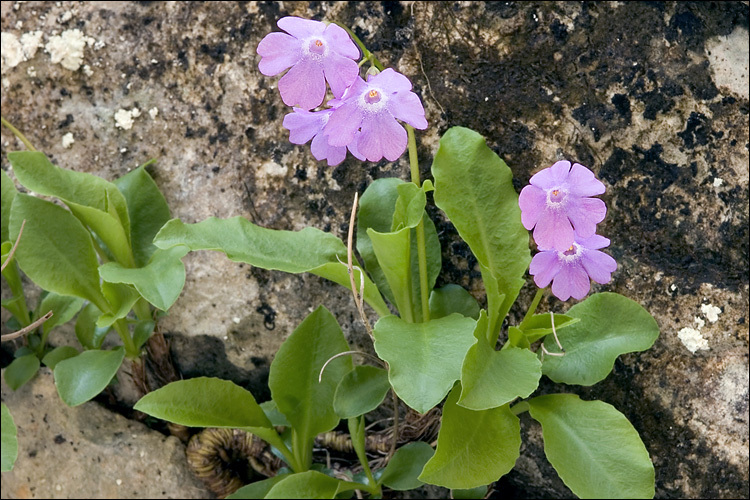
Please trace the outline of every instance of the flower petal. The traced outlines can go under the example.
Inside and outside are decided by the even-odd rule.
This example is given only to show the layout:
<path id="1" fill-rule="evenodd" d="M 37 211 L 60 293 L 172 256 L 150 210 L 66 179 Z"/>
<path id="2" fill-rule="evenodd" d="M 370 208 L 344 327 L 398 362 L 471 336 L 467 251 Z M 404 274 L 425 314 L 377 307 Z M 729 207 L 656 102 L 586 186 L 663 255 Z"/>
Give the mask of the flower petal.
<path id="1" fill-rule="evenodd" d="M 595 198 L 575 198 L 570 195 L 570 200 L 566 208 L 567 214 L 575 229 L 576 234 L 581 238 L 587 238 L 595 234 L 596 230 L 596 226 L 599 222 L 603 221 L 606 215 L 606 205 L 601 199 Z"/>
<path id="2" fill-rule="evenodd" d="M 357 145 L 358 150 L 370 161 L 375 162 L 384 157 L 390 161 L 396 161 L 406 150 L 408 140 L 406 131 L 386 109 L 378 113 L 365 115 L 362 121 L 361 135 Z"/>
<path id="3" fill-rule="evenodd" d="M 322 131 L 328 138 L 328 143 L 333 146 L 345 146 L 351 143 L 362 122 L 363 117 L 363 113 L 355 100 L 348 100 L 332 112 L 328 122 Z"/>
<path id="4" fill-rule="evenodd" d="M 566 161 L 558 161 L 551 167 L 544 169 L 532 176 L 529 182 L 534 185 L 542 189 L 549 189 L 560 186 L 566 181 L 570 167 L 570 162 Z"/>
<path id="5" fill-rule="evenodd" d="M 592 236 L 587 238 L 581 238 L 577 237 L 576 240 L 579 244 L 581 246 L 589 250 L 597 250 L 608 247 L 610 244 L 610 240 L 603 236 L 596 234 Z"/>
<path id="6" fill-rule="evenodd" d="M 331 49 L 342 56 L 355 60 L 359 59 L 360 55 L 360 51 L 347 32 L 339 26 L 331 22 L 325 29 L 324 36 L 329 43 Z"/>
<path id="7" fill-rule="evenodd" d="M 569 299 L 571 296 L 579 300 L 586 296 L 590 290 L 590 282 L 589 277 L 578 261 L 564 266 L 554 279 L 551 289 L 553 294 L 559 299 L 564 301 Z"/>
<path id="8" fill-rule="evenodd" d="M 390 98 L 387 104 L 388 109 L 392 114 L 396 118 L 407 123 L 416 129 L 423 130 L 427 128 L 428 124 L 425 117 L 425 111 L 420 99 L 415 93 L 410 91 L 406 92 L 403 91 L 396 94 Z"/>
<path id="9" fill-rule="evenodd" d="M 546 193 L 537 187 L 532 185 L 527 185 L 522 190 L 519 196 L 519 206 L 522 212 L 522 223 L 527 230 L 531 230 L 537 223 L 539 219 L 544 213 L 546 206 Z"/>
<path id="10" fill-rule="evenodd" d="M 357 64 L 354 60 L 344 57 L 332 51 L 328 54 L 323 63 L 325 78 L 328 82 L 335 97 L 341 97 L 347 88 L 357 79 L 359 72 L 359 68 Z"/>
<path id="11" fill-rule="evenodd" d="M 322 35 L 325 30 L 326 26 L 323 22 L 291 16 L 287 16 L 278 20 L 277 26 L 291 35 L 297 38 L 301 39 L 316 35 Z"/>
<path id="12" fill-rule="evenodd" d="M 326 111 L 315 113 L 298 108 L 294 108 L 294 112 L 286 115 L 283 120 L 282 126 L 290 131 L 290 135 L 289 139 L 292 144 L 304 144 L 311 139 L 322 130 L 324 123 L 324 116 L 320 115 Z"/>
<path id="13" fill-rule="evenodd" d="M 533 233 L 533 236 L 537 246 L 543 249 L 553 249 L 562 252 L 568 250 L 574 241 L 574 232 L 568 217 L 560 211 L 556 210 L 546 209 L 543 214 L 539 217 Z"/>
<path id="14" fill-rule="evenodd" d="M 366 161 L 366 157 L 360 153 L 357 147 L 357 143 L 358 143 L 361 132 L 357 131 L 354 136 L 353 140 L 346 146 L 351 153 L 351 154 L 361 161 Z"/>
<path id="15" fill-rule="evenodd" d="M 321 161 L 324 159 L 328 160 L 328 166 L 335 166 L 343 162 L 346 156 L 346 147 L 330 146 L 326 137 L 322 134 L 318 134 L 313 139 L 311 145 L 311 151 L 313 155 L 317 160 Z"/>
<path id="16" fill-rule="evenodd" d="M 376 75 L 370 76 L 367 81 L 371 84 L 377 86 L 390 93 L 396 93 L 404 91 L 409 91 L 412 89 L 412 85 L 410 81 L 407 77 L 391 68 L 388 68 Z"/>
<path id="17" fill-rule="evenodd" d="M 605 193 L 605 187 L 603 183 L 597 179 L 592 171 L 583 165 L 576 163 L 571 169 L 567 180 L 569 192 L 577 196 L 583 197 L 599 195 Z"/>
<path id="18" fill-rule="evenodd" d="M 262 58 L 258 65 L 261 73 L 267 76 L 275 76 L 298 62 L 302 56 L 301 45 L 299 40 L 287 34 L 277 32 L 266 35 L 259 44 L 256 51 Z"/>
<path id="19" fill-rule="evenodd" d="M 562 269 L 562 264 L 559 259 L 556 251 L 541 251 L 533 257 L 530 265 L 529 272 L 534 278 L 536 285 L 540 288 L 546 287 L 558 273 Z"/>
<path id="20" fill-rule="evenodd" d="M 617 268 L 617 263 L 612 257 L 598 250 L 589 250 L 582 253 L 581 262 L 587 274 L 596 282 L 602 284 L 608 283 L 611 279 L 611 275 Z"/>
<path id="21" fill-rule="evenodd" d="M 309 110 L 318 106 L 322 103 L 326 90 L 326 86 L 322 67 L 319 63 L 308 58 L 303 58 L 286 73 L 280 80 L 278 86 L 283 102 L 289 106 L 298 106 L 303 109 Z"/>

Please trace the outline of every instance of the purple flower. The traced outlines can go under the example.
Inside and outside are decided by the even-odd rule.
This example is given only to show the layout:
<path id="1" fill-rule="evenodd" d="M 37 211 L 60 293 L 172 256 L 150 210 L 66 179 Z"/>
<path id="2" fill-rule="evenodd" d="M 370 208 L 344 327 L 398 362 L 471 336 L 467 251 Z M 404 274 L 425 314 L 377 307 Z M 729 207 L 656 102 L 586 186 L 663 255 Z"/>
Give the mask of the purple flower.
<path id="1" fill-rule="evenodd" d="M 559 299 L 565 301 L 572 297 L 579 300 L 586 296 L 590 290 L 590 279 L 601 284 L 608 283 L 611 279 L 611 275 L 617 268 L 616 261 L 610 256 L 598 250 L 609 246 L 611 240 L 596 234 L 587 238 L 576 237 L 572 245 L 566 250 L 562 252 L 548 249 L 543 249 L 532 258 L 529 271 L 538 287 L 544 288 L 552 281 L 552 293 Z"/>
<path id="2" fill-rule="evenodd" d="M 283 126 L 290 131 L 290 141 L 294 144 L 304 144 L 312 139 L 311 148 L 311 152 L 318 161 L 327 160 L 329 166 L 334 166 L 339 164 L 345 159 L 347 147 L 343 146 L 331 146 L 326 138 L 321 132 L 328 121 L 334 109 L 330 109 L 314 112 L 309 111 L 298 108 L 294 108 L 293 112 L 286 115 L 283 121 Z"/>
<path id="3" fill-rule="evenodd" d="M 602 182 L 596 179 L 592 171 L 577 163 L 572 165 L 567 161 L 559 161 L 551 167 L 543 170 L 531 177 L 529 185 L 523 188 L 519 197 L 519 203 L 522 213 L 522 223 L 527 230 L 534 228 L 533 237 L 538 247 L 552 249 L 564 252 L 573 244 L 575 237 L 588 238 L 596 233 L 596 224 L 602 221 L 606 214 L 606 206 L 602 200 L 589 197 L 604 193 L 605 187 Z"/>
<path id="4" fill-rule="evenodd" d="M 278 21 L 278 27 L 289 33 L 271 33 L 264 37 L 258 45 L 257 52 L 261 57 L 259 68 L 263 75 L 273 76 L 291 68 L 280 80 L 278 86 L 283 102 L 290 106 L 298 106 L 306 110 L 319 106 L 325 97 L 327 80 L 335 97 L 340 97 L 346 89 L 358 76 L 359 68 L 356 61 L 359 57 L 359 51 L 345 30 L 335 24 L 326 25 L 322 22 L 294 17 L 284 17 Z"/>
<path id="5" fill-rule="evenodd" d="M 401 120 L 418 129 L 427 129 L 424 109 L 418 96 L 412 90 L 412 85 L 408 78 L 389 68 L 376 75 L 370 76 L 366 82 L 359 76 L 341 98 L 324 129 L 324 133 L 332 146 L 349 146 L 352 152 L 356 151 L 369 161 L 378 161 L 384 157 L 390 161 L 394 161 L 402 155 L 407 145 L 407 132 L 396 120 Z"/>

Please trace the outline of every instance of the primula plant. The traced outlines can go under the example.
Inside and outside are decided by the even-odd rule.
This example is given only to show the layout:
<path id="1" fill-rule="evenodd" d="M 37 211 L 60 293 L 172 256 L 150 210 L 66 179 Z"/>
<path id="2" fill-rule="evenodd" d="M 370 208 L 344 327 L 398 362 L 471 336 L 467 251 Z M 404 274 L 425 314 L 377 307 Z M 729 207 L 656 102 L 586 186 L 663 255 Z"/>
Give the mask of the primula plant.
<path id="1" fill-rule="evenodd" d="M 541 425 L 546 456 L 567 486 L 579 497 L 608 498 L 653 497 L 654 468 L 639 435 L 624 415 L 606 402 L 581 400 L 576 394 L 536 394 L 542 375 L 563 384 L 589 386 L 606 378 L 620 354 L 648 349 L 658 337 L 658 327 L 650 314 L 634 301 L 614 293 L 596 293 L 560 313 L 535 311 L 548 287 L 560 301 L 587 297 L 591 280 L 606 285 L 618 266 L 604 251 L 610 241 L 596 232 L 606 213 L 605 203 L 596 197 L 606 189 L 589 168 L 563 160 L 536 173 L 518 197 L 513 187 L 511 170 L 486 144 L 484 137 L 468 129 L 454 126 L 443 135 L 431 165 L 432 180 L 421 181 L 414 130 L 427 128 L 424 110 L 407 77 L 382 65 L 349 30 L 336 25 L 286 16 L 277 23 L 285 33 L 270 33 L 259 44 L 260 72 L 271 77 L 287 71 L 278 82 L 283 102 L 292 108 L 282 121 L 294 144 L 311 143 L 312 156 L 336 166 L 349 154 L 363 161 L 396 160 L 409 148 L 410 182 L 391 177 L 374 181 L 354 204 L 347 245 L 333 235 L 311 227 L 295 232 L 262 228 L 241 217 L 207 220 L 193 224 L 171 219 L 153 241 L 162 252 L 178 248 L 222 251 L 232 260 L 272 270 L 313 273 L 351 289 L 364 327 L 373 340 L 376 366 L 353 364 L 370 356 L 352 351 L 333 315 L 321 305 L 286 340 L 272 362 L 269 380 L 272 399 L 259 406 L 252 394 L 226 380 L 201 378 L 176 382 L 145 396 L 135 409 L 185 426 L 243 428 L 269 443 L 287 465 L 278 475 L 247 485 L 234 498 L 330 498 L 364 494 L 380 498 L 384 487 L 404 491 L 426 483 L 451 488 L 455 497 L 482 497 L 488 486 L 513 469 L 522 446 L 519 415 L 526 412 Z M 433 415 L 442 408 L 436 446 L 418 441 L 390 451 L 386 467 L 371 467 L 367 453 L 366 414 L 381 405 L 390 390 L 409 408 L 410 415 Z M 481 303 L 458 284 L 434 288 L 441 269 L 441 246 L 435 226 L 425 210 L 429 192 L 477 259 L 487 297 Z M 337 427 L 345 418 L 361 469 L 344 476 L 312 461 L 314 438 Z M 509 313 L 526 281 L 527 271 L 539 289 L 520 323 L 505 325 Z M 394 446 L 400 443 L 397 411 L 391 431 Z M 538 252 L 531 258 L 529 233 L 532 229 Z M 358 73 L 368 64 L 365 79 Z M 355 215 L 357 260 L 354 254 Z"/>

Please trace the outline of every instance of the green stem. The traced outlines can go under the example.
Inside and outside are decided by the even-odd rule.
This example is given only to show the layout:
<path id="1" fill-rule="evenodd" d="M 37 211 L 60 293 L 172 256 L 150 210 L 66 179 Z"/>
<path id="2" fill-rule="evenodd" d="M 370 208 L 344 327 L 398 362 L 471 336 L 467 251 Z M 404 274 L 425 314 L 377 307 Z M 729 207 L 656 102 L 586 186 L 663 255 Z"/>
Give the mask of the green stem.
<path id="1" fill-rule="evenodd" d="M 351 29 L 347 26 L 341 23 L 335 23 L 346 31 L 351 37 L 355 43 L 361 51 L 363 55 L 363 61 L 360 62 L 360 67 L 364 61 L 368 61 L 380 71 L 383 71 L 385 68 L 383 64 L 367 49 L 363 43 Z"/>
<path id="2" fill-rule="evenodd" d="M 5 306 L 13 315 L 23 328 L 31 324 L 31 319 L 25 297 L 20 274 L 14 257 L 8 264 L 2 272 L 8 284 L 11 291 L 14 302 Z"/>
<path id="3" fill-rule="evenodd" d="M 261 437 L 280 452 L 284 457 L 290 468 L 296 473 L 306 471 L 306 469 L 302 469 L 293 453 L 286 445 L 283 440 L 274 429 L 269 429 L 270 432 L 264 433 Z"/>
<path id="4" fill-rule="evenodd" d="M 424 227 L 424 217 L 416 227 L 417 245 L 421 297 L 422 317 L 423 322 L 427 322 L 430 320 L 429 303 L 429 291 L 427 271 L 426 248 L 426 241 Z M 406 127 L 408 135 L 408 144 L 411 178 L 413 183 L 421 187 L 416 141 L 414 130 L 408 123 Z"/>
<path id="5" fill-rule="evenodd" d="M 524 412 L 528 411 L 530 407 L 529 403 L 526 401 L 520 401 L 520 402 L 510 408 L 511 412 L 515 415 L 517 416 Z"/>
<path id="6" fill-rule="evenodd" d="M 537 309 L 538 305 L 546 291 L 546 288 L 539 288 L 536 293 L 528 310 L 521 323 L 522 326 L 531 318 Z"/>
<path id="7" fill-rule="evenodd" d="M 130 359 L 135 359 L 139 357 L 140 353 L 136 347 L 130 334 L 125 320 L 121 318 L 116 321 L 113 325 L 115 329 L 122 341 L 126 352 L 126 356 Z"/>
<path id="8" fill-rule="evenodd" d="M 2 125 L 9 129 L 26 147 L 30 151 L 37 151 L 24 135 L 4 118 L 0 116 L 0 120 Z"/>
<path id="9" fill-rule="evenodd" d="M 372 495 L 379 497 L 382 492 L 380 486 L 375 479 L 370 468 L 365 451 L 365 438 L 363 416 L 348 419 L 348 424 L 350 435 L 352 440 L 357 439 L 357 443 L 353 447 L 363 469 L 368 481 L 368 492 Z"/>
<path id="10" fill-rule="evenodd" d="M 133 311 L 135 312 L 137 318 L 142 321 L 152 319 L 151 311 L 149 307 L 148 302 L 141 296 L 136 302 L 133 307 Z"/>

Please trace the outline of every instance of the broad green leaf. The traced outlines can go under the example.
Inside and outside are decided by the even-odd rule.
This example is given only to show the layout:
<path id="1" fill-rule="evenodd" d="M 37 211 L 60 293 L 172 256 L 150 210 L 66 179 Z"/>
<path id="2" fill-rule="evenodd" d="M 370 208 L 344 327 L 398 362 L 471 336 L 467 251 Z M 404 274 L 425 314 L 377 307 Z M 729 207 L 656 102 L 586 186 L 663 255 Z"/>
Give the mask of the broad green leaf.
<path id="1" fill-rule="evenodd" d="M 418 479 L 426 463 L 431 459 L 435 452 L 431 446 L 425 442 L 413 442 L 399 448 L 389 461 L 380 478 L 379 482 L 394 490 L 400 491 L 404 491 L 416 488 L 422 486 L 424 483 Z"/>
<path id="2" fill-rule="evenodd" d="M 166 249 L 159 249 L 152 255 L 151 259 L 145 267 L 135 269 L 123 267 L 121 264 L 113 262 L 103 264 L 99 269 L 100 276 L 106 281 L 116 283 L 125 283 L 133 285 L 146 300 L 159 309 L 166 311 L 172 306 L 179 296 L 185 283 L 185 267 L 181 260 L 189 251 L 188 247 L 181 245 Z"/>
<path id="3" fill-rule="evenodd" d="M 19 322 L 17 327 L 6 323 L 6 328 L 19 329 L 29 325 L 32 321 L 26 302 L 20 273 L 15 256 L 6 266 L 13 244 L 9 241 L 5 241 L 0 246 L 0 250 L 2 254 L 2 263 L 5 267 L 2 271 L 2 276 L 5 278 L 12 295 L 9 299 L 2 299 L 2 307 L 6 308 L 13 316 L 13 320 Z"/>
<path id="4" fill-rule="evenodd" d="M 451 489 L 451 498 L 458 500 L 484 499 L 487 495 L 488 489 L 488 485 L 484 485 L 473 488 L 467 489 Z"/>
<path id="5" fill-rule="evenodd" d="M 416 227 L 423 216 L 426 203 L 426 195 L 425 191 L 412 182 L 396 185 L 398 196 L 395 205 L 390 231 L 394 232 L 406 227 Z"/>
<path id="6" fill-rule="evenodd" d="M 114 184 L 124 196 L 131 224 L 131 241 L 135 262 L 138 267 L 144 267 L 149 261 L 156 248 L 153 244 L 153 240 L 160 229 L 170 218 L 170 211 L 163 195 L 143 165 L 122 177 L 114 181 Z"/>
<path id="7" fill-rule="evenodd" d="M 461 375 L 461 365 L 468 349 L 475 341 L 473 333 L 476 322 L 472 319 L 454 313 L 449 316 L 424 323 L 409 323 L 395 316 L 388 316 L 380 319 L 374 327 L 375 349 L 381 359 L 389 363 L 389 380 L 397 395 L 410 407 L 421 413 L 425 413 L 441 401 Z"/>
<path id="8" fill-rule="evenodd" d="M 396 232 L 382 233 L 369 229 L 367 233 L 381 269 L 388 283 L 400 315 L 408 322 L 423 322 L 416 230 L 411 227 L 405 227 Z M 423 217 L 424 225 L 427 274 L 427 283 L 428 289 L 432 289 L 439 273 L 441 265 L 441 251 L 434 224 L 425 213 Z"/>
<path id="9" fill-rule="evenodd" d="M 53 311 L 53 316 L 44 323 L 42 327 L 44 332 L 49 332 L 55 327 L 68 322 L 79 312 L 83 305 L 84 299 L 77 297 L 60 295 L 53 292 L 49 292 L 43 298 L 36 312 L 36 317 L 39 318 L 43 316 L 49 311 Z"/>
<path id="10" fill-rule="evenodd" d="M 136 290 L 128 285 L 116 283 L 105 282 L 101 284 L 102 291 L 107 300 L 112 307 L 113 312 L 102 314 L 96 322 L 96 326 L 100 328 L 111 326 L 117 320 L 126 317 L 140 297 Z"/>
<path id="11" fill-rule="evenodd" d="M 226 499 L 241 500 L 247 500 L 264 499 L 272 487 L 279 482 L 289 476 L 289 474 L 280 474 L 264 480 L 256 481 L 242 487 L 235 492 L 227 496 Z"/>
<path id="12" fill-rule="evenodd" d="M 639 304 L 619 294 L 606 292 L 595 294 L 570 308 L 566 315 L 581 320 L 559 332 L 558 337 L 565 352 L 564 356 L 545 356 L 542 368 L 544 374 L 554 381 L 563 383 L 590 386 L 606 378 L 613 368 L 616 358 L 621 354 L 646 350 L 652 346 L 659 334 L 659 328 L 653 317 Z M 553 352 L 557 352 L 557 347 L 553 338 L 547 336 L 544 347 Z"/>
<path id="13" fill-rule="evenodd" d="M 460 388 L 458 384 L 451 392 L 443 408 L 442 421 L 435 454 L 427 463 L 418 479 L 427 483 L 454 489 L 468 489 L 492 483 L 511 470 L 520 454 L 521 437 L 519 420 L 506 405 L 496 408 L 478 411 L 470 410 L 457 405 Z"/>
<path id="14" fill-rule="evenodd" d="M 269 400 L 260 404 L 260 405 L 264 412 L 271 422 L 273 426 L 290 427 L 290 423 L 282 413 L 278 409 L 275 402 L 273 400 Z"/>
<path id="15" fill-rule="evenodd" d="M 530 344 L 549 334 L 553 333 L 550 313 L 534 314 L 527 320 L 522 322 L 519 327 L 523 332 Z M 554 314 L 554 321 L 555 331 L 559 331 L 563 328 L 570 326 L 581 320 L 562 314 Z"/>
<path id="16" fill-rule="evenodd" d="M 288 475 L 270 488 L 265 497 L 267 499 L 296 499 L 300 498 L 315 499 L 333 499 L 336 495 L 342 482 L 334 478 L 316 471 L 307 471 Z"/>
<path id="17" fill-rule="evenodd" d="M 12 470 L 18 454 L 18 450 L 17 429 L 12 416 L 6 404 L 2 403 L 0 406 L 0 411 L 1 417 L 0 422 L 1 426 L 1 462 L 0 471 L 5 472 Z"/>
<path id="18" fill-rule="evenodd" d="M 99 349 L 103 341 L 111 327 L 97 327 L 96 322 L 102 314 L 100 310 L 93 304 L 89 302 L 81 311 L 76 319 L 75 330 L 76 336 L 81 345 L 86 349 Z"/>
<path id="19" fill-rule="evenodd" d="M 361 365 L 356 367 L 344 376 L 336 389 L 334 397 L 334 409 L 340 418 L 344 419 L 357 417 L 373 410 L 382 403 L 390 387 L 387 371 L 378 367 Z"/>
<path id="20" fill-rule="evenodd" d="M 42 361 L 43 364 L 53 370 L 58 363 L 62 361 L 79 355 L 79 351 L 71 346 L 58 346 L 45 355 Z"/>
<path id="21" fill-rule="evenodd" d="M 158 247 L 164 249 L 186 244 L 191 250 L 215 250 L 224 252 L 230 260 L 247 263 L 257 267 L 293 273 L 309 272 L 338 283 L 350 290 L 350 280 L 345 263 L 347 259 L 347 251 L 343 242 L 331 234 L 309 227 L 297 232 L 274 230 L 260 227 L 241 217 L 223 219 L 211 218 L 196 224 L 185 224 L 178 219 L 171 220 L 160 230 L 153 243 Z M 379 315 L 389 314 L 384 301 L 374 284 L 365 276 L 365 299 Z M 359 275 L 356 270 L 355 282 L 359 284 Z"/>
<path id="22" fill-rule="evenodd" d="M 67 405 L 73 407 L 88 401 L 105 389 L 117 372 L 124 358 L 124 351 L 120 346 L 112 350 L 96 350 L 86 351 L 77 356 L 61 361 L 55 365 L 54 378 L 59 396 Z"/>
<path id="23" fill-rule="evenodd" d="M 478 341 L 468 350 L 462 366 L 461 379 L 462 392 L 458 404 L 463 407 L 474 410 L 482 410 L 499 407 L 511 402 L 518 397 L 525 398 L 535 391 L 541 377 L 541 364 L 536 355 L 527 349 L 510 348 L 497 351 L 488 345 L 485 338 L 487 319 L 486 313 L 482 311 L 474 334 Z"/>
<path id="24" fill-rule="evenodd" d="M 43 195 L 56 197 L 63 201 L 80 220 L 94 231 L 106 244 L 119 261 L 127 265 L 134 265 L 130 248 L 130 223 L 125 199 L 115 185 L 95 175 L 60 168 L 52 164 L 42 152 L 8 152 L 8 158 L 20 183 L 32 191 Z"/>
<path id="25" fill-rule="evenodd" d="M 151 320 L 141 320 L 136 322 L 133 331 L 133 341 L 136 349 L 140 349 L 148 340 L 154 331 L 155 326 L 155 322 Z"/>
<path id="26" fill-rule="evenodd" d="M 13 182 L 5 171 L 0 170 L 1 206 L 2 212 L 1 212 L 0 235 L 0 242 L 4 242 L 9 241 L 9 221 L 12 203 L 15 197 L 18 192 Z"/>
<path id="27" fill-rule="evenodd" d="M 391 303 L 395 304 L 395 299 L 376 257 L 367 230 L 371 228 L 379 233 L 387 233 L 391 230 L 395 205 L 399 195 L 397 187 L 405 183 L 399 178 L 384 178 L 376 180 L 368 186 L 360 199 L 357 220 L 356 248 L 362 258 L 365 268 L 378 288 Z"/>
<path id="28" fill-rule="evenodd" d="M 333 315 L 324 307 L 320 306 L 301 323 L 280 347 L 271 365 L 268 384 L 274 401 L 279 409 L 291 424 L 300 441 L 296 445 L 307 447 L 312 445 L 312 441 L 317 434 L 331 430 L 338 424 L 339 419 L 333 408 L 333 400 L 336 387 L 345 374 L 352 370 L 352 363 L 349 356 L 343 356 L 333 360 L 327 365 L 319 383 L 319 374 L 324 364 L 332 357 L 350 349 L 341 329 Z M 299 457 L 307 457 L 307 452 L 300 452 Z"/>
<path id="29" fill-rule="evenodd" d="M 513 347 L 524 349 L 530 348 L 530 343 L 523 331 L 519 328 L 511 325 L 508 329 L 508 342 L 502 346 L 503 350 Z"/>
<path id="30" fill-rule="evenodd" d="M 28 277 L 43 289 L 63 295 L 72 295 L 86 299 L 96 304 L 101 310 L 109 310 L 108 305 L 100 290 L 97 258 L 90 235 L 80 222 L 68 211 L 52 203 L 28 195 L 18 194 L 13 203 L 10 224 L 10 231 L 13 238 L 17 237 L 22 221 L 26 219 L 23 236 L 18 245 L 15 256 L 21 268 Z"/>
<path id="31" fill-rule="evenodd" d="M 476 320 L 479 318 L 480 308 L 475 298 L 461 286 L 454 284 L 448 284 L 440 288 L 433 289 L 430 295 L 429 303 L 431 318 L 435 319 L 447 316 L 453 313 L 458 313 Z"/>
<path id="32" fill-rule="evenodd" d="M 518 197 L 512 185 L 512 173 L 505 163 L 487 146 L 483 137 L 472 130 L 454 126 L 443 135 L 432 165 L 432 171 L 435 182 L 435 204 L 443 210 L 454 225 L 462 239 L 467 243 L 481 265 L 485 286 L 489 288 L 490 274 L 497 282 L 497 295 L 504 294 L 504 299 L 496 310 L 490 310 L 490 339 L 497 337 L 501 323 L 517 296 L 524 283 L 523 277 L 530 263 L 529 238 L 528 232 L 522 225 Z"/>
<path id="33" fill-rule="evenodd" d="M 564 482 L 579 498 L 653 498 L 655 473 L 648 453 L 637 432 L 627 418 L 609 404 L 599 401 L 585 401 L 572 394 L 551 394 L 529 399 L 529 414 L 542 425 L 545 454 Z"/>
<path id="34" fill-rule="evenodd" d="M 15 391 L 26 383 L 36 374 L 40 367 L 40 362 L 35 354 L 31 353 L 17 357 L 6 367 L 4 375 L 6 383 L 11 389 Z"/>
<path id="35" fill-rule="evenodd" d="M 230 381 L 214 378 L 201 377 L 173 382 L 146 395 L 137 402 L 133 408 L 154 417 L 178 424 L 193 427 L 245 428 L 259 427 L 272 428 L 271 423 L 251 393 Z"/>

